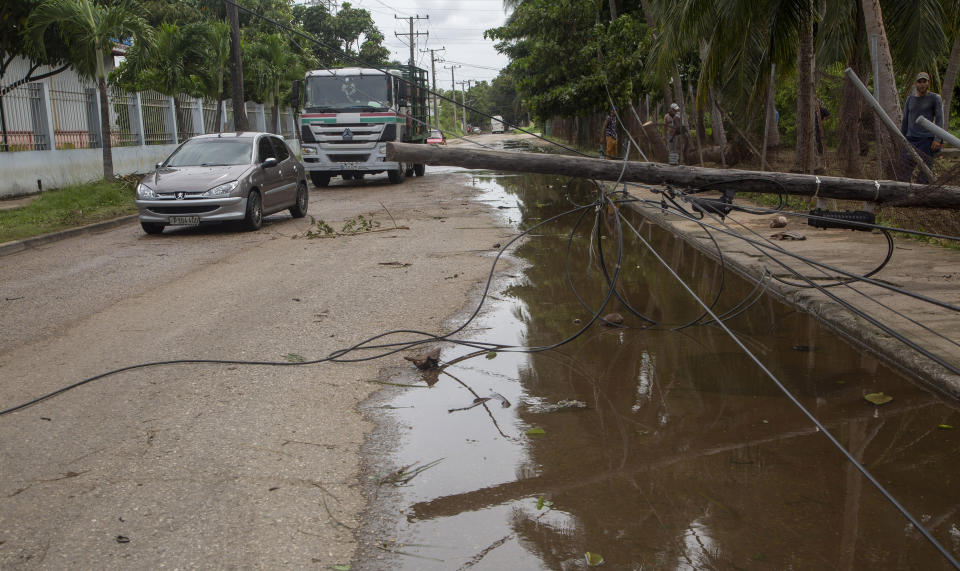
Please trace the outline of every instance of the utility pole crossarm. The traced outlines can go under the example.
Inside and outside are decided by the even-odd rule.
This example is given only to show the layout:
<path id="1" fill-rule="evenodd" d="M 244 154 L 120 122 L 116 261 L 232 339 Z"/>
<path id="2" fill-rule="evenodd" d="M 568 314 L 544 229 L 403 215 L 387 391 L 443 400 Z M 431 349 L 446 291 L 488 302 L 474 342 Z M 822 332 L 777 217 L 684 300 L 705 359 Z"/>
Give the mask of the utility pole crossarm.
<path id="1" fill-rule="evenodd" d="M 404 20 L 409 20 L 409 33 L 394 33 L 398 38 L 401 36 L 410 36 L 410 55 L 409 66 L 415 66 L 415 53 L 416 37 L 421 35 L 425 36 L 429 36 L 429 32 L 414 32 L 414 20 L 418 20 L 429 19 L 429 15 L 423 16 L 418 15 L 404 18 L 395 15 L 395 19 Z"/>

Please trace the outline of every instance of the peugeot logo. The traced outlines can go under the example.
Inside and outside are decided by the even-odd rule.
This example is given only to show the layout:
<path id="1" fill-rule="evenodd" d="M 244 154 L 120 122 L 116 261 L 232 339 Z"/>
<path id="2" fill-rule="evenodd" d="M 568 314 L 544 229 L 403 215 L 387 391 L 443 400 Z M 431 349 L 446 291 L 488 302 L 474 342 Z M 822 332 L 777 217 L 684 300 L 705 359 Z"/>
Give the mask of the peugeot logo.
<path id="1" fill-rule="evenodd" d="M 348 141 L 352 141 L 353 137 L 353 135 L 352 131 L 348 128 L 347 128 L 343 131 L 342 136 L 343 140 Z"/>
<path id="2" fill-rule="evenodd" d="M 175 195 L 175 197 L 177 200 L 181 200 L 185 198 L 185 193 L 183 192 L 176 192 Z"/>

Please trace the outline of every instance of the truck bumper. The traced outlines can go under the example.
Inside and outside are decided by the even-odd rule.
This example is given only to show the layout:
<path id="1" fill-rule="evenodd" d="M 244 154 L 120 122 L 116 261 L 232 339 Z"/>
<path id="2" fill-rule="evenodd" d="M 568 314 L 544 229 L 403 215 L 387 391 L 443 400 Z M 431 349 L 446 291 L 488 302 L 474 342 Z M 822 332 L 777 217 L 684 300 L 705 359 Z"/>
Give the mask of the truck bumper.
<path id="1" fill-rule="evenodd" d="M 338 149 L 322 148 L 318 145 L 305 145 L 302 162 L 306 171 L 327 173 L 334 176 L 344 172 L 378 172 L 401 169 L 400 163 L 385 160 L 385 144 L 379 144 L 375 147 L 366 149 Z"/>

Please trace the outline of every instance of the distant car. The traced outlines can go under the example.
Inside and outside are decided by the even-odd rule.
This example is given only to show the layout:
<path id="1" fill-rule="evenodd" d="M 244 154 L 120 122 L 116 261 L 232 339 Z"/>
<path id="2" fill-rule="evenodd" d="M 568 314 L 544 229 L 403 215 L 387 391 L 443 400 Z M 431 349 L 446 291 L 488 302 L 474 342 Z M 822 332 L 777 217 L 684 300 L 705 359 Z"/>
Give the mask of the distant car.
<path id="1" fill-rule="evenodd" d="M 472 133 L 475 134 L 481 134 L 482 132 L 480 128 L 479 127 L 475 127 L 472 129 Z"/>
<path id="2" fill-rule="evenodd" d="M 303 166 L 281 138 L 273 134 L 254 132 L 238 132 L 197 136 L 185 141 L 163 162 L 157 164 L 155 171 L 142 179 L 136 190 L 136 200 L 141 226 L 147 234 L 160 234 L 166 226 L 184 225 L 239 220 L 247 230 L 259 230 L 264 216 L 286 209 L 296 218 L 305 217 L 308 205 L 308 190 Z"/>
<path id="3" fill-rule="evenodd" d="M 438 144 L 442 145 L 445 144 L 445 136 L 441 131 L 437 130 L 430 130 L 427 136 L 426 143 L 429 144 Z"/>

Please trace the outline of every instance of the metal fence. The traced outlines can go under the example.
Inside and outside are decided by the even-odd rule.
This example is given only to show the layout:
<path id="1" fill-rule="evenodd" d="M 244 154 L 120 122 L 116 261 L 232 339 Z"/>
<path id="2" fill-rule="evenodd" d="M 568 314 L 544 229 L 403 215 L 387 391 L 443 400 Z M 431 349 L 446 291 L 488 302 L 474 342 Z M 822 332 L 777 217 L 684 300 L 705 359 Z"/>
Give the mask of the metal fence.
<path id="1" fill-rule="evenodd" d="M 0 127 L 2 127 L 2 138 L 0 138 L 0 152 L 28 150 L 37 150 L 49 148 L 50 143 L 49 138 L 42 129 L 35 129 L 34 119 L 37 115 L 37 111 L 42 105 L 42 92 L 26 84 L 10 90 L 0 101 Z"/>
<path id="2" fill-rule="evenodd" d="M 141 93 L 141 110 L 143 118 L 144 141 L 146 145 L 169 144 L 174 142 L 169 123 L 171 102 L 169 97 L 160 94 L 154 91 L 146 91 Z"/>
<path id="3" fill-rule="evenodd" d="M 94 84 L 77 78 L 58 76 L 42 82 L 30 83 L 11 89 L 0 98 L 0 152 L 102 148 L 100 93 Z M 203 133 L 218 132 L 221 121 L 225 132 L 234 129 L 232 102 L 225 100 L 219 118 L 216 101 L 204 100 L 181 94 L 174 98 L 152 91 L 128 93 L 116 87 L 110 87 L 107 94 L 111 146 L 163 145 L 175 143 Z M 273 130 L 273 112 L 261 104 L 246 102 L 250 130 Z M 294 134 L 293 116 L 289 110 L 281 109 L 278 129 L 283 136 L 290 137 Z"/>

